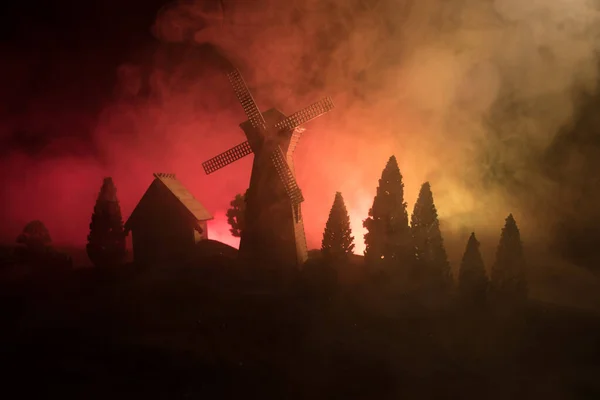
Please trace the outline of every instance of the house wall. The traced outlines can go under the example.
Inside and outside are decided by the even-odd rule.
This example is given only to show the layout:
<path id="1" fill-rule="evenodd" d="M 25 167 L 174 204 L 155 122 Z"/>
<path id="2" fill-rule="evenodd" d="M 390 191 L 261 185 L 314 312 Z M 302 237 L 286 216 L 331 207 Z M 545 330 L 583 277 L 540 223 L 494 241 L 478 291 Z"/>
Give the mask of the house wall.
<path id="1" fill-rule="evenodd" d="M 139 205 L 139 209 L 132 227 L 134 261 L 138 263 L 150 264 L 176 262 L 184 258 L 193 249 L 195 242 L 194 226 L 185 209 L 171 193 L 155 181 L 151 186 Z"/>
<path id="2" fill-rule="evenodd" d="M 194 239 L 195 243 L 197 243 L 202 240 L 207 240 L 208 238 L 208 226 L 207 221 L 201 221 L 197 224 L 201 226 L 202 232 L 203 233 L 199 233 L 196 229 L 196 231 L 194 231 Z"/>

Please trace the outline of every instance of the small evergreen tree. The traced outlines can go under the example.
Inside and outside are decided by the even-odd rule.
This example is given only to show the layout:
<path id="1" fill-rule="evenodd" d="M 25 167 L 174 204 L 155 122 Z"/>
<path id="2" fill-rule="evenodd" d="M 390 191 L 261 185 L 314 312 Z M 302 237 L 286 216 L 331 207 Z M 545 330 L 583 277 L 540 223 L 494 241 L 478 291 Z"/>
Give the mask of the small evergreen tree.
<path id="1" fill-rule="evenodd" d="M 365 235 L 365 260 L 367 264 L 374 266 L 400 264 L 408 263 L 412 261 L 413 252 L 410 229 L 408 222 L 407 204 L 404 200 L 404 186 L 396 158 L 392 155 L 383 170 L 372 206 L 369 211 L 368 217 L 362 224 L 368 231 Z"/>
<path id="2" fill-rule="evenodd" d="M 90 226 L 90 231 L 86 248 L 88 256 L 94 265 L 103 267 L 122 263 L 126 255 L 126 243 L 122 217 L 119 202 L 116 193 L 116 188 L 111 177 L 104 178 L 104 180 L 97 199 L 92 216 Z"/>
<path id="3" fill-rule="evenodd" d="M 336 192 L 333 204 L 324 231 L 321 250 L 324 257 L 331 260 L 340 260 L 345 258 L 352 253 L 355 246 L 350 225 L 350 220 L 341 192 Z"/>
<path id="4" fill-rule="evenodd" d="M 459 279 L 458 283 L 459 295 L 464 302 L 478 305 L 484 303 L 488 285 L 488 281 L 483 260 L 479 248 L 480 244 L 477 240 L 473 232 L 469 238 L 461 263 L 459 271 Z"/>
<path id="5" fill-rule="evenodd" d="M 16 243 L 23 244 L 28 252 L 35 253 L 41 253 L 49 247 L 52 241 L 48 230 L 42 222 L 38 220 L 35 220 L 28 223 L 24 228 L 21 234 L 17 238 Z"/>
<path id="6" fill-rule="evenodd" d="M 527 286 L 525 272 L 525 262 L 523 248 L 518 227 L 512 213 L 505 219 L 505 225 L 502 231 L 496 254 L 496 258 L 491 270 L 491 288 L 495 297 L 510 302 L 517 302 L 525 300 L 527 296 Z"/>
<path id="7" fill-rule="evenodd" d="M 436 208 L 434 203 L 433 196 L 429 182 L 425 182 L 421 187 L 411 218 L 411 228 L 418 271 L 418 275 L 428 281 L 428 286 L 431 284 L 440 288 L 448 289 L 451 282 L 450 268 L 443 242 Z"/>
<path id="8" fill-rule="evenodd" d="M 244 195 L 238 193 L 230 203 L 230 208 L 226 211 L 227 220 L 230 226 L 230 233 L 235 237 L 240 237 L 245 225 L 246 196 L 248 191 L 246 191 Z"/>

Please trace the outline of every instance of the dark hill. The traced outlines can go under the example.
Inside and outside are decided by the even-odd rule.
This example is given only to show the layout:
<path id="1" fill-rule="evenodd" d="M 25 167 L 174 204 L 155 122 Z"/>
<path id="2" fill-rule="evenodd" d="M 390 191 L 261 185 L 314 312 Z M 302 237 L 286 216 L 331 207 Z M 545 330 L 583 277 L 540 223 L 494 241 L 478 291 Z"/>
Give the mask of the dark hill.
<path id="1" fill-rule="evenodd" d="M 211 257 L 220 256 L 226 258 L 233 259 L 237 257 L 238 250 L 233 247 L 221 242 L 211 239 L 198 242 L 195 250 L 198 257 Z"/>
<path id="2" fill-rule="evenodd" d="M 519 318 L 499 320 L 491 313 L 468 318 L 450 304 L 444 310 L 428 310 L 388 300 L 385 314 L 364 301 L 372 292 L 386 298 L 381 288 L 372 283 L 357 286 L 357 290 L 332 291 L 316 300 L 309 294 L 290 285 L 283 290 L 264 292 L 265 283 L 241 279 L 234 274 L 239 263 L 230 257 L 236 250 L 212 240 L 199 246 L 198 252 L 208 256 L 195 265 L 172 265 L 146 269 L 128 265 L 105 271 L 86 269 L 0 285 L 3 325 L 0 335 L 1 363 L 6 393 L 16 388 L 24 399 L 56 394 L 69 398 L 125 398 L 172 399 L 195 398 L 256 398 L 277 399 L 394 398 L 527 399 L 600 398 L 600 317 L 533 301 Z M 224 273 L 205 273 L 211 259 L 222 267 L 213 269 Z M 248 293 L 269 293 L 260 296 Z"/>

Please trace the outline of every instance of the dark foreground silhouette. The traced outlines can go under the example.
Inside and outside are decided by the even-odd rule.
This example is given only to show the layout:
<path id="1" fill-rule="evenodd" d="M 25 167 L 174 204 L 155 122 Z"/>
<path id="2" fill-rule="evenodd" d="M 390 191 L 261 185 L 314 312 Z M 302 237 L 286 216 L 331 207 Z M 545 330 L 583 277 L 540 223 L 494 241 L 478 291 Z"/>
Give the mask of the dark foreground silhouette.
<path id="1" fill-rule="evenodd" d="M 48 272 L 3 282 L 1 290 L 1 313 L 4 325 L 0 332 L 5 398 L 34 398 L 46 395 L 87 399 L 125 398 L 168 399 L 199 398 L 400 399 L 521 399 L 600 399 L 600 320 L 594 316 L 530 300 L 519 312 L 490 306 L 465 307 L 450 299 L 445 305 L 427 308 L 415 299 L 395 293 L 393 288 L 380 280 L 371 278 L 355 285 L 337 285 L 333 279 L 298 274 L 287 280 L 255 271 L 218 252 L 193 263 L 142 268 L 131 264 L 116 268 Z"/>

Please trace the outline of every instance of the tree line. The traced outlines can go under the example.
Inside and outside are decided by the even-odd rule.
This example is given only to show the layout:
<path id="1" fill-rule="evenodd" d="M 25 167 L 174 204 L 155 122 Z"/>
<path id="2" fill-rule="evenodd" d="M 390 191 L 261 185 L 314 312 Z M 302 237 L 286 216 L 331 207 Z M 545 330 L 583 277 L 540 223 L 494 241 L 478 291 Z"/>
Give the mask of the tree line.
<path id="1" fill-rule="evenodd" d="M 475 233 L 469 237 L 455 283 L 451 273 L 430 182 L 422 183 L 410 220 L 404 196 L 404 183 L 396 158 L 391 156 L 381 174 L 371 208 L 363 224 L 367 232 L 364 236 L 365 245 L 364 262 L 371 272 L 387 279 L 395 279 L 412 284 L 411 288 L 435 296 L 443 296 L 456 291 L 463 298 L 473 302 L 480 302 L 489 295 L 517 301 L 527 298 L 527 290 L 523 249 L 519 230 L 512 214 L 507 217 L 500 238 L 491 272 L 488 277 Z M 95 266 L 104 267 L 123 263 L 126 256 L 126 244 L 124 226 L 116 188 L 112 178 L 108 177 L 103 180 L 92 215 L 86 249 L 89 258 Z M 348 213 L 341 193 L 337 191 L 324 229 L 320 252 L 324 262 L 331 265 L 342 265 L 347 262 L 355 247 Z M 72 265 L 70 258 L 53 250 L 48 230 L 41 221 L 37 220 L 27 224 L 18 238 L 20 258 L 30 264 L 54 263 Z M 244 228 L 245 196 L 239 194 L 232 201 L 226 215 L 233 235 L 239 237 Z"/>
<path id="2" fill-rule="evenodd" d="M 120 206 L 116 193 L 116 187 L 111 177 L 104 179 L 93 210 L 90 225 L 90 232 L 87 238 L 86 252 L 93 265 L 97 267 L 103 267 L 122 264 L 126 257 L 126 238 Z M 15 254 L 16 262 L 23 263 L 35 267 L 47 268 L 50 264 L 59 267 L 72 267 L 72 258 L 55 250 L 52 245 L 52 241 L 49 231 L 42 221 L 34 220 L 27 224 L 17 239 L 18 247 Z"/>
<path id="3" fill-rule="evenodd" d="M 404 196 L 403 178 L 395 156 L 391 156 L 381 174 L 373 201 L 363 225 L 367 232 L 364 236 L 364 262 L 371 272 L 384 278 L 403 281 L 407 290 L 415 290 L 433 297 L 443 297 L 455 292 L 467 303 L 477 304 L 485 302 L 488 297 L 500 298 L 504 301 L 523 301 L 527 296 L 524 254 L 519 230 L 512 213 L 505 219 L 491 272 L 488 277 L 480 250 L 480 245 L 474 233 L 470 235 L 458 270 L 457 283 L 453 278 L 445 247 L 431 185 L 427 182 L 423 183 L 410 218 Z M 321 245 L 322 264 L 342 266 L 348 263 L 355 246 L 349 217 L 342 193 L 336 192 L 324 230 Z M 239 237 L 244 227 L 244 217 L 245 208 L 244 195 L 239 194 L 231 201 L 227 216 L 232 235 Z"/>

